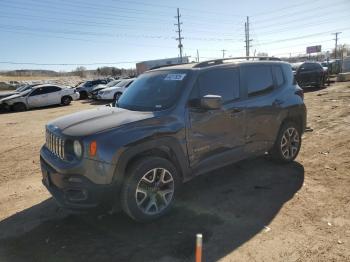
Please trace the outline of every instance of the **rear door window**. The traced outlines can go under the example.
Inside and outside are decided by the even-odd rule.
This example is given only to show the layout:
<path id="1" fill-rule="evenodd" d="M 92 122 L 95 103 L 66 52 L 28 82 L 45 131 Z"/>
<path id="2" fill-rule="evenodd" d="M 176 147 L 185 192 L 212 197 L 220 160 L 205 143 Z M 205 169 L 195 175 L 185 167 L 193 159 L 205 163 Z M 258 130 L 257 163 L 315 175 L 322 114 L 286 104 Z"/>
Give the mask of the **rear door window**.
<path id="1" fill-rule="evenodd" d="M 270 92 L 274 89 L 274 83 L 272 75 L 272 71 L 271 66 L 259 65 L 253 65 L 249 66 L 245 66 L 241 68 L 242 79 L 244 80 L 245 86 L 247 90 L 248 96 L 249 97 L 257 96 L 266 94 Z"/>
<path id="2" fill-rule="evenodd" d="M 50 93 L 57 92 L 61 90 L 61 88 L 56 86 L 47 86 L 49 87 L 45 87 L 45 93 Z"/>
<path id="3" fill-rule="evenodd" d="M 200 76 L 198 81 L 199 85 L 200 95 L 202 97 L 206 95 L 217 95 L 221 96 L 224 102 L 237 99 L 239 98 L 239 74 L 237 69 L 231 68 L 219 69 L 212 70 L 205 72 Z"/>
<path id="4" fill-rule="evenodd" d="M 273 69 L 276 83 L 277 87 L 279 87 L 283 85 L 285 80 L 284 81 L 284 77 L 282 69 L 280 66 L 273 66 Z"/>

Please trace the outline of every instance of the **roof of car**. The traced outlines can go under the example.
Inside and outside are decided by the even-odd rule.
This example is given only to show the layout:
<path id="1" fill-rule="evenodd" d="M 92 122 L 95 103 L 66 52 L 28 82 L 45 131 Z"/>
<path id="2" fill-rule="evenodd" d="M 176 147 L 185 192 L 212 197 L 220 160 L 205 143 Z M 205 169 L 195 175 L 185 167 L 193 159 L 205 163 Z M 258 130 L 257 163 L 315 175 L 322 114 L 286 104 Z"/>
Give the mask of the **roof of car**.
<path id="1" fill-rule="evenodd" d="M 40 84 L 42 85 L 37 85 L 32 88 L 34 89 L 50 86 L 56 86 L 62 88 L 66 88 L 66 86 L 55 84 Z"/>

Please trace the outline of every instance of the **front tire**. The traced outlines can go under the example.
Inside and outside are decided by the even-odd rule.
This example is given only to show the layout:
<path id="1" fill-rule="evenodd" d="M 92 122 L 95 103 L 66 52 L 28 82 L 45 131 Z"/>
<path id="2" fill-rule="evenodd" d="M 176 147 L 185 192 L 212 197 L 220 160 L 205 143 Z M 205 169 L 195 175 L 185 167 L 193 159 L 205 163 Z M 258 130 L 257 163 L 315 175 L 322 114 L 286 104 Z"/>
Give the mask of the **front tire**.
<path id="1" fill-rule="evenodd" d="M 294 161 L 298 154 L 300 150 L 301 146 L 301 135 L 300 128 L 293 122 L 288 122 L 283 124 L 280 130 L 277 138 L 273 148 L 271 151 L 272 158 L 277 161 L 281 163 L 288 163 Z"/>
<path id="2" fill-rule="evenodd" d="M 124 211 L 134 220 L 140 222 L 144 222 L 152 220 L 162 216 L 170 210 L 174 202 L 176 190 L 179 184 L 178 172 L 172 163 L 163 158 L 157 157 L 146 157 L 134 163 L 127 171 L 127 177 L 123 185 L 121 195 L 121 204 Z"/>
<path id="3" fill-rule="evenodd" d="M 69 96 L 64 96 L 63 98 L 62 96 L 61 103 L 62 105 L 66 106 L 70 104 L 72 100 L 73 99 Z"/>
<path id="4" fill-rule="evenodd" d="M 26 111 L 26 105 L 23 103 L 17 103 L 13 105 L 12 108 L 13 111 L 18 112 Z"/>

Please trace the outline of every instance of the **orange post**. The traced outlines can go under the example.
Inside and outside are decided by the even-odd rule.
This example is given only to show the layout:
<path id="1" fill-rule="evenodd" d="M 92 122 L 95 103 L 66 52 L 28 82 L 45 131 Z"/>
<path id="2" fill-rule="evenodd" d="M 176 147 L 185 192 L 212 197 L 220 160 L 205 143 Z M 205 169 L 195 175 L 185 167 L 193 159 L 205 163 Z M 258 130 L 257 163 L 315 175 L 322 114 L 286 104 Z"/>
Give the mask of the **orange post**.
<path id="1" fill-rule="evenodd" d="M 195 261 L 197 262 L 201 262 L 202 260 L 202 234 L 197 234 L 196 237 L 196 254 L 195 254 L 196 256 Z"/>

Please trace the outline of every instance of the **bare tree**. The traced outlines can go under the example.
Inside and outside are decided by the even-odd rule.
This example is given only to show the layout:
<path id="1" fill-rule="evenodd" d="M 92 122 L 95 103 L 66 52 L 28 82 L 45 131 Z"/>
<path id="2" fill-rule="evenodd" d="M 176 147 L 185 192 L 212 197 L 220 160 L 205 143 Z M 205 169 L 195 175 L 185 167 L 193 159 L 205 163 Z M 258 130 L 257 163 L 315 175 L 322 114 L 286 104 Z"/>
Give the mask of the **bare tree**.
<path id="1" fill-rule="evenodd" d="M 82 78 L 86 76 L 86 68 L 83 66 L 78 66 L 75 70 L 76 75 L 80 76 Z"/>

